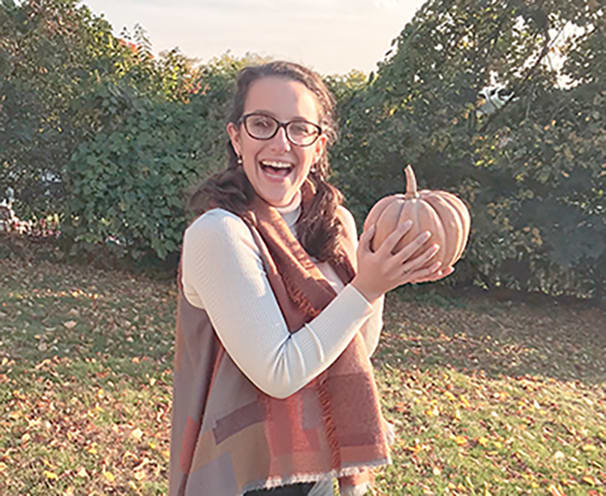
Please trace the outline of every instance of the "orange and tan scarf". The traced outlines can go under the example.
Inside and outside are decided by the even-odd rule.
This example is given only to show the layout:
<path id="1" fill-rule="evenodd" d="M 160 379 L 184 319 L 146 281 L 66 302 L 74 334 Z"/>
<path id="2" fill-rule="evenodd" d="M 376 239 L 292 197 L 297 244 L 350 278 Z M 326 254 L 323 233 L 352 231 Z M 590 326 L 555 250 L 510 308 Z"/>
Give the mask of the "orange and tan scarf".
<path id="1" fill-rule="evenodd" d="M 389 451 L 371 365 L 363 338 L 358 333 L 337 360 L 325 371 L 303 388 L 286 399 L 273 398 L 260 391 L 244 376 L 221 346 L 205 311 L 188 305 L 180 286 L 177 324 L 173 403 L 173 422 L 171 434 L 170 496 L 239 496 L 251 490 L 337 477 L 343 495 L 368 486 L 372 479 L 372 467 L 389 463 Z M 294 332 L 319 314 L 336 295 L 316 265 L 294 236 L 276 209 L 256 197 L 249 210 L 240 216 L 248 225 L 261 252 L 268 278 L 290 332 Z M 351 261 L 354 255 L 351 240 L 342 239 L 343 258 L 331 264 L 345 285 L 353 278 L 354 270 Z M 303 188 L 302 209 L 308 208 L 312 193 L 307 185 Z"/>

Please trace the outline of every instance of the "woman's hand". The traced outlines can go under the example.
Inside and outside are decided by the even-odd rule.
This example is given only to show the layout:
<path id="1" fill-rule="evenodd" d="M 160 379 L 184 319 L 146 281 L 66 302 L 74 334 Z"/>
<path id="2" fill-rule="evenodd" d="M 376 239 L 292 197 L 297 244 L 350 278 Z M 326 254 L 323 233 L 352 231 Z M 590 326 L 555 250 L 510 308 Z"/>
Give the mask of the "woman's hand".
<path id="1" fill-rule="evenodd" d="M 371 251 L 371 243 L 375 230 L 374 224 L 368 227 L 360 237 L 357 254 L 358 271 L 351 284 L 371 303 L 385 293 L 403 284 L 436 281 L 449 275 L 454 271 L 453 267 L 442 268 L 439 261 L 428 266 L 428 264 L 440 249 L 439 245 L 429 243 L 431 234 L 426 231 L 418 236 L 410 243 L 401 248 L 398 252 L 392 253 L 400 240 L 410 229 L 412 225 L 411 220 L 399 225 L 396 230 L 387 237 L 376 252 Z M 427 245 L 427 249 L 414 259 L 410 257 L 421 247 Z"/>

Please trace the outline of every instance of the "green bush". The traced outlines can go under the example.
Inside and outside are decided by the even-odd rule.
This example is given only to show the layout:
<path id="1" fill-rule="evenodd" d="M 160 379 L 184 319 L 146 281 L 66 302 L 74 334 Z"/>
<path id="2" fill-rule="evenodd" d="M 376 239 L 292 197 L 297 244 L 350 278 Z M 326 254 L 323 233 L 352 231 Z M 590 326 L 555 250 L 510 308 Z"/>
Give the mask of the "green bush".
<path id="1" fill-rule="evenodd" d="M 476 284 L 600 297 L 605 285 L 606 243 L 606 125 L 606 51 L 604 11 L 597 2 L 552 0 L 538 4 L 523 1 L 429 0 L 395 40 L 376 72 L 367 77 L 356 71 L 324 78 L 337 97 L 340 139 L 330 152 L 336 181 L 361 227 L 367 212 L 380 197 L 404 190 L 402 168 L 412 163 L 421 188 L 453 190 L 467 202 L 472 212 L 472 231 L 467 252 L 446 284 Z M 49 213 L 60 215 L 63 244 L 74 253 L 108 249 L 131 260 L 172 260 L 177 257 L 183 230 L 189 220 L 184 209 L 185 191 L 203 176 L 223 167 L 226 138 L 224 126 L 236 72 L 245 64 L 263 61 L 252 54 L 237 60 L 228 53 L 199 68 L 175 49 L 155 59 L 143 28 L 115 39 L 107 22 L 73 0 L 45 0 L 17 4 L 12 0 L 0 0 L 0 190 L 11 184 L 16 190 L 16 212 L 21 217 L 43 217 Z M 506 84 L 516 97 L 491 115 L 479 114 L 478 94 L 486 85 Z M 53 190 L 43 183 L 49 175 L 58 179 Z M 563 64 L 553 64 L 555 52 L 565 57 Z"/>
<path id="2" fill-rule="evenodd" d="M 557 0 L 537 5 L 514 0 L 500 2 L 436 0 L 427 2 L 393 42 L 393 48 L 366 84 L 340 102 L 343 140 L 334 159 L 339 181 L 348 193 L 359 223 L 377 198 L 403 190 L 403 166 L 413 164 L 421 187 L 455 191 L 469 204 L 472 214 L 472 230 L 469 247 L 450 283 L 478 282 L 487 286 L 505 285 L 525 290 L 599 295 L 606 281 L 599 269 L 606 261 L 604 118 L 604 65 L 606 58 L 604 35 L 604 11 L 593 3 Z M 478 93 L 495 82 L 512 88 L 516 98 L 490 116 L 479 113 Z M 569 57 L 563 67 L 552 66 L 547 57 L 557 49 Z M 562 33 L 570 33 L 566 42 Z"/>
<path id="3" fill-rule="evenodd" d="M 154 101 L 143 96 L 131 95 L 123 87 L 110 85 L 99 89 L 97 98 L 101 103 L 114 102 L 123 108 L 120 123 L 107 132 L 101 132 L 79 146 L 71 158 L 68 169 L 68 175 L 73 196 L 69 206 L 69 217 L 72 223 L 70 235 L 76 243 L 105 243 L 111 240 L 133 260 L 151 252 L 162 260 L 170 253 L 178 252 L 184 228 L 187 222 L 185 211 L 185 190 L 197 181 L 199 177 L 221 166 L 224 162 L 225 140 L 223 136 L 225 105 L 221 98 L 226 92 L 216 94 L 209 89 L 206 94 L 193 95 L 189 103 L 178 101 Z"/>

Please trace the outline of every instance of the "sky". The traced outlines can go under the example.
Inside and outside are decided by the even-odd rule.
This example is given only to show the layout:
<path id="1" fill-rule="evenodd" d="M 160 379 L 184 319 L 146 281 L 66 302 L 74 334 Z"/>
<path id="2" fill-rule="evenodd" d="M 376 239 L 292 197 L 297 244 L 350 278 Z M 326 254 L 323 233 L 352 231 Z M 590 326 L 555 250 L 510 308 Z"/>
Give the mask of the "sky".
<path id="1" fill-rule="evenodd" d="M 125 26 L 132 34 L 136 24 L 140 24 L 146 31 L 155 54 L 177 47 L 188 57 L 197 58 L 204 63 L 229 51 L 233 56 L 242 56 L 249 52 L 265 57 L 285 59 L 303 64 L 322 74 L 345 74 L 355 69 L 367 73 L 375 69 L 377 62 L 383 60 L 392 40 L 398 36 L 406 24 L 423 4 L 423 0 L 159 0 L 82 0 L 97 15 L 103 14 L 112 27 L 117 37 Z"/>

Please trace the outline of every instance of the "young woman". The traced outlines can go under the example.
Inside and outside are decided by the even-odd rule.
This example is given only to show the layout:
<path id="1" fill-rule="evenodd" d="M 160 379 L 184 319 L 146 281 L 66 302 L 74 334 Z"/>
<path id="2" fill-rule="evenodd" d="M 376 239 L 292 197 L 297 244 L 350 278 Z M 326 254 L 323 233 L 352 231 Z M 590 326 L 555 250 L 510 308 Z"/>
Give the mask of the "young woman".
<path id="1" fill-rule="evenodd" d="M 370 248 L 373 225 L 358 239 L 353 215 L 342 206 L 342 194 L 326 181 L 330 172 L 326 148 L 336 139 L 333 98 L 317 74 L 295 63 L 276 62 L 242 69 L 226 130 L 229 137 L 227 168 L 204 182 L 193 194 L 190 203 L 198 217 L 185 231 L 179 279 L 179 300 L 176 341 L 170 473 L 170 496 L 330 495 L 334 478 L 338 478 L 341 495 L 364 495 L 372 480 L 372 468 L 389 462 L 388 427 L 381 414 L 370 358 L 377 344 L 381 327 L 384 293 L 402 284 L 441 279 L 453 270 L 430 261 L 438 250 L 426 233 L 394 254 L 392 250 L 411 225 L 402 226 L 374 253 Z M 425 245 L 423 254 L 413 259 L 410 255 Z"/>

